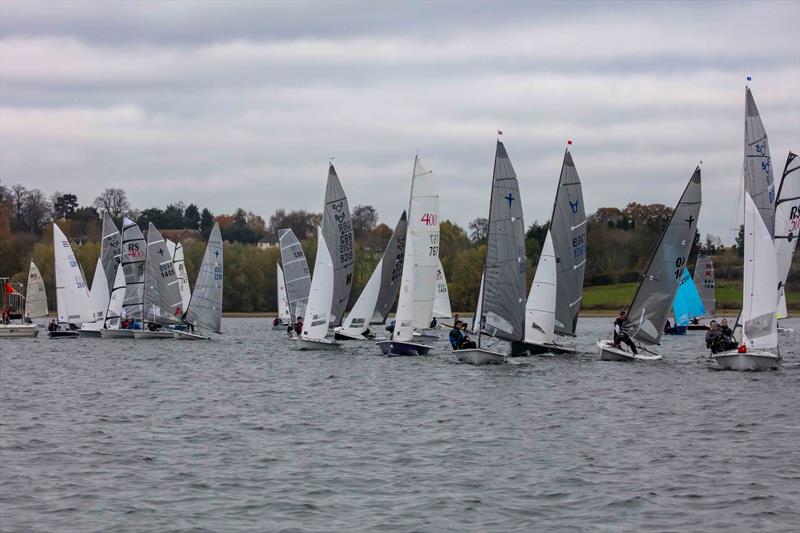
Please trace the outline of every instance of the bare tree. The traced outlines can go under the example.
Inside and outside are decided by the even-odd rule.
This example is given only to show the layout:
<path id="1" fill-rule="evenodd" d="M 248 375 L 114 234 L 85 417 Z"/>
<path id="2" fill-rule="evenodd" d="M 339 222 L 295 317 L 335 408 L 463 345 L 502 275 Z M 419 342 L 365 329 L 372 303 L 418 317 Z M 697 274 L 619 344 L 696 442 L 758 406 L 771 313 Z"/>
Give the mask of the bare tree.
<path id="1" fill-rule="evenodd" d="M 468 227 L 470 231 L 470 240 L 476 244 L 481 243 L 487 238 L 488 226 L 488 220 L 485 218 L 477 218 L 469 223 Z"/>
<path id="2" fill-rule="evenodd" d="M 39 189 L 32 189 L 26 194 L 24 202 L 24 217 L 25 225 L 28 229 L 37 233 L 41 234 L 45 225 L 52 220 L 52 205 L 47 199 L 46 195 Z"/>
<path id="3" fill-rule="evenodd" d="M 106 188 L 94 201 L 93 205 L 99 210 L 106 210 L 113 218 L 117 219 L 123 214 L 132 208 L 131 207 L 124 190 L 115 188 Z"/>
<path id="4" fill-rule="evenodd" d="M 377 227 L 378 213 L 374 207 L 367 205 L 357 205 L 352 211 L 352 215 L 351 217 L 355 239 L 361 239 Z"/>

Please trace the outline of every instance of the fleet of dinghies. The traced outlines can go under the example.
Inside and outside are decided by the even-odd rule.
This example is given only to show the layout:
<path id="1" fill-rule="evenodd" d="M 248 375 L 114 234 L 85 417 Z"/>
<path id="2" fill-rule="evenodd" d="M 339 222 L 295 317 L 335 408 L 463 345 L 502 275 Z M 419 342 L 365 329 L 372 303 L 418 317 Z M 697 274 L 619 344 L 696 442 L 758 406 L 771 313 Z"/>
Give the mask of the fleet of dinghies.
<path id="1" fill-rule="evenodd" d="M 316 229 L 316 257 L 312 276 L 301 243 L 291 229 L 279 229 L 280 260 L 276 274 L 278 314 L 272 326 L 286 330 L 299 350 L 339 350 L 344 342 L 373 340 L 385 356 L 428 355 L 435 347 L 427 341 L 438 338 L 439 319 L 450 320 L 452 314 L 446 277 L 439 254 L 439 198 L 435 177 L 417 155 L 413 162 L 408 209 L 401 214 L 386 247 L 349 312 L 355 262 L 355 242 L 348 200 L 333 164 L 329 164 L 321 223 Z M 519 181 L 504 143 L 497 138 L 489 201 L 486 253 L 472 327 L 478 342 L 453 350 L 457 361 L 477 365 L 506 363 L 515 356 L 571 354 L 577 350 L 568 339 L 576 335 L 586 263 L 586 219 L 581 183 L 569 146 L 565 150 L 550 221 L 530 289 L 526 291 L 525 227 Z M 211 231 L 193 291 L 189 285 L 182 244 L 165 239 L 151 222 L 145 235 L 134 221 L 124 217 L 121 232 L 107 212 L 103 214 L 101 248 L 90 290 L 68 238 L 53 224 L 57 326 L 48 328 L 50 337 L 78 337 L 154 339 L 209 339 L 203 331 L 221 333 L 223 271 L 223 244 L 218 223 Z M 778 348 L 779 319 L 787 317 L 785 286 L 800 231 L 800 158 L 790 151 L 776 191 L 767 135 L 749 86 L 745 91 L 745 133 L 742 196 L 744 200 L 744 254 L 743 307 L 734 329 L 736 348 L 710 355 L 720 369 L 761 370 L 776 368 L 781 358 Z M 701 169 L 699 165 L 692 174 L 642 274 L 627 311 L 618 321 L 613 338 L 596 342 L 601 361 L 659 360 L 656 350 L 665 332 L 710 328 L 698 320 L 716 317 L 715 276 L 712 257 L 699 252 L 692 276 L 687 267 L 701 209 Z M 45 317 L 48 313 L 44 282 L 35 264 L 31 262 L 25 299 L 26 317 Z M 37 336 L 36 324 L 2 324 L 0 336 Z M 371 327 L 385 324 L 396 301 L 397 310 L 387 338 L 380 338 Z M 671 308 L 676 328 L 663 327 Z"/>

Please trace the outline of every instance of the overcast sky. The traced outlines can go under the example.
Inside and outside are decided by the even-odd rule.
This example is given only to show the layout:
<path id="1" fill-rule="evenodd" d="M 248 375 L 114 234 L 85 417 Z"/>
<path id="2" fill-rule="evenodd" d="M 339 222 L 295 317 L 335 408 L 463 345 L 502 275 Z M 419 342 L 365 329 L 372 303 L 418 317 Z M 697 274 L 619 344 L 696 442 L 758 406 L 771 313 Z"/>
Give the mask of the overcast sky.
<path id="1" fill-rule="evenodd" d="M 390 227 L 406 206 L 415 151 L 439 179 L 441 215 L 463 225 L 487 212 L 496 134 L 499 128 L 520 180 L 526 223 L 548 219 L 567 138 L 575 140 L 571 150 L 583 183 L 587 214 L 602 206 L 624 207 L 629 201 L 674 205 L 698 162 L 702 160 L 704 201 L 699 228 L 730 241 L 743 157 L 744 89 L 747 75 L 768 134 L 777 180 L 789 149 L 800 150 L 800 2 L 619 3 L 293 2 L 0 2 L 0 182 L 74 193 L 87 204 L 105 187 L 122 187 L 138 209 L 180 201 L 209 207 L 216 215 L 240 207 L 267 217 L 278 208 L 321 211 L 329 157 L 333 157 L 351 206 L 371 203 Z"/>

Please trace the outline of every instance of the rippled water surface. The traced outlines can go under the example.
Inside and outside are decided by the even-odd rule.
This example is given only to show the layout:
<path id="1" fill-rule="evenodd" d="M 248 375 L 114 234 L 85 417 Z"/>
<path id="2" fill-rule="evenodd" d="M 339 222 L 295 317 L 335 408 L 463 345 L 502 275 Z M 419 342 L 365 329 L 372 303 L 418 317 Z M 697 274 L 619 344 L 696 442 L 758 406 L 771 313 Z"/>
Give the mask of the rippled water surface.
<path id="1" fill-rule="evenodd" d="M 520 364 L 478 368 L 456 364 L 444 339 L 436 343 L 436 356 L 386 359 L 372 343 L 352 343 L 339 353 L 300 353 L 263 319 L 225 319 L 226 335 L 210 342 L 107 340 L 0 340 L 0 528 L 4 531 L 126 530 L 511 531 L 788 531 L 800 525 L 800 334 L 782 335 L 783 369 L 762 374 L 710 371 L 701 332 L 664 339 L 661 362 L 614 363 L 597 361 L 593 343 L 610 329 L 610 319 L 581 319 L 580 355 L 516 360 Z M 800 320 L 787 323 L 800 332 Z"/>

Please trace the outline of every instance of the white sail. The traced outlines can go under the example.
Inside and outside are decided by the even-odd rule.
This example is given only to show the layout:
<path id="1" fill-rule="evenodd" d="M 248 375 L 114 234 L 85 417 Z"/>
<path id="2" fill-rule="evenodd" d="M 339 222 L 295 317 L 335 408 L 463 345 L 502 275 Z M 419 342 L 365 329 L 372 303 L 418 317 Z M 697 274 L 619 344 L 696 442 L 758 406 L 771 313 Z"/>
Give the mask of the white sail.
<path id="1" fill-rule="evenodd" d="M 48 308 L 44 282 L 38 268 L 33 261 L 31 261 L 29 271 L 28 282 L 26 288 L 26 300 L 25 305 L 26 315 L 31 318 L 38 318 L 48 316 Z"/>
<path id="2" fill-rule="evenodd" d="M 316 260 L 312 278 L 309 296 L 304 318 L 302 336 L 303 338 L 322 339 L 326 336 L 328 330 L 334 286 L 334 265 L 320 226 L 318 227 Z"/>
<path id="3" fill-rule="evenodd" d="M 381 288 L 381 283 L 383 263 L 383 256 L 376 266 L 373 272 L 355 304 L 345 319 L 342 325 L 343 332 L 349 335 L 356 336 L 360 335 L 366 331 L 369 327 L 369 322 L 376 306 Z"/>
<path id="4" fill-rule="evenodd" d="M 452 313 L 447 282 L 443 267 L 440 260 L 439 260 L 436 272 L 436 278 L 434 300 L 432 317 L 441 318 L 451 318 Z"/>
<path id="5" fill-rule="evenodd" d="M 715 277 L 714 265 L 710 256 L 700 253 L 697 258 L 694 271 L 693 281 L 696 289 L 699 295 L 705 311 L 704 317 L 711 317 L 716 316 Z"/>
<path id="6" fill-rule="evenodd" d="M 432 315 L 439 247 L 439 198 L 433 173 L 422 167 L 419 156 L 416 156 L 412 180 L 410 202 L 408 213 L 408 225 L 403 268 L 395 328 L 392 335 L 394 341 L 412 341 L 414 328 L 423 329 L 429 327 L 429 319 Z"/>
<path id="7" fill-rule="evenodd" d="M 778 287 L 778 305 L 777 318 L 784 318 L 788 316 L 786 305 L 785 286 L 800 233 L 800 157 L 793 153 L 789 152 L 779 187 L 776 203 L 774 244 L 777 261 Z"/>
<path id="8" fill-rule="evenodd" d="M 203 258 L 200 267 L 191 300 L 185 316 L 187 322 L 221 333 L 221 325 L 223 297 L 224 265 L 224 248 L 218 222 L 215 222 L 209 237 Z"/>
<path id="9" fill-rule="evenodd" d="M 104 211 L 103 218 L 101 240 L 101 250 L 100 257 L 107 284 L 107 293 L 111 291 L 117 267 L 122 260 L 121 253 L 121 235 L 113 220 L 109 215 L 108 211 Z M 94 290 L 94 283 L 91 288 Z"/>
<path id="10" fill-rule="evenodd" d="M 105 315 L 104 324 L 107 327 L 111 321 L 113 327 L 119 327 L 119 319 L 122 318 L 124 297 L 125 299 L 126 281 L 123 267 L 120 263 L 117 268 L 107 310 Z"/>
<path id="11" fill-rule="evenodd" d="M 478 299 L 475 312 L 473 316 L 471 329 L 473 333 L 478 333 L 481 326 L 480 322 L 482 315 L 482 298 L 484 287 L 484 281 L 485 277 L 482 273 L 478 297 Z"/>
<path id="12" fill-rule="evenodd" d="M 121 263 L 124 268 L 127 285 L 124 306 L 127 318 L 142 320 L 143 316 L 145 267 L 147 245 L 141 230 L 135 222 L 125 217 L 123 221 L 121 256 Z"/>
<path id="13" fill-rule="evenodd" d="M 280 264 L 276 264 L 277 270 L 277 301 L 278 313 L 277 315 L 280 320 L 285 323 L 291 323 L 291 318 L 289 308 L 289 304 L 283 271 Z"/>
<path id="14" fill-rule="evenodd" d="M 108 282 L 106 278 L 102 257 L 98 257 L 96 266 L 90 291 L 90 310 L 93 322 L 101 324 L 108 306 L 110 294 Z"/>
<path id="15" fill-rule="evenodd" d="M 772 238 L 762 216 L 749 193 L 745 193 L 745 207 L 743 305 L 740 321 L 742 325 L 742 344 L 749 349 L 773 349 L 777 347 L 776 295 L 775 290 L 777 283 L 777 269 Z"/>
<path id="16" fill-rule="evenodd" d="M 89 291 L 82 272 L 68 240 L 58 225 L 54 223 L 53 228 L 55 268 L 55 276 L 58 322 L 66 324 L 71 323 L 78 325 L 91 321 Z"/>
<path id="17" fill-rule="evenodd" d="M 185 311 L 179 287 L 179 283 L 172 258 L 170 255 L 164 239 L 154 224 L 149 222 L 145 268 L 144 318 L 147 322 L 165 325 L 176 324 L 180 322 Z"/>
<path id="18" fill-rule="evenodd" d="M 188 276 L 185 265 L 184 251 L 182 243 L 179 242 L 175 243 L 168 239 L 165 239 L 169 253 L 172 258 L 174 267 L 178 280 L 178 285 L 180 290 L 182 302 L 182 309 L 187 310 L 191 298 L 191 291 Z"/>
<path id="19" fill-rule="evenodd" d="M 526 304 L 525 342 L 552 343 L 555 335 L 555 316 L 557 293 L 557 268 L 551 232 L 548 231 L 531 287 Z"/>

